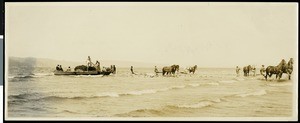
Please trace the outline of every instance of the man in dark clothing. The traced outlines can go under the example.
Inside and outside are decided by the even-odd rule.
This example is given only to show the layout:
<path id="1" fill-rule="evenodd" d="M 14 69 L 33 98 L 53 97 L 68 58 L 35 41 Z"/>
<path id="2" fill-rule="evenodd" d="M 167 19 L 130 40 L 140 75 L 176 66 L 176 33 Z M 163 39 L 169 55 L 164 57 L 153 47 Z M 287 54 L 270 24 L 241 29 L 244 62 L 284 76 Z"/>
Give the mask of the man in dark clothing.
<path id="1" fill-rule="evenodd" d="M 131 69 L 130 69 L 132 73 L 132 74 L 136 74 L 133 72 L 133 66 L 131 66 Z"/>
<path id="2" fill-rule="evenodd" d="M 59 69 L 59 65 L 57 65 L 56 68 L 57 71 L 61 70 Z"/>

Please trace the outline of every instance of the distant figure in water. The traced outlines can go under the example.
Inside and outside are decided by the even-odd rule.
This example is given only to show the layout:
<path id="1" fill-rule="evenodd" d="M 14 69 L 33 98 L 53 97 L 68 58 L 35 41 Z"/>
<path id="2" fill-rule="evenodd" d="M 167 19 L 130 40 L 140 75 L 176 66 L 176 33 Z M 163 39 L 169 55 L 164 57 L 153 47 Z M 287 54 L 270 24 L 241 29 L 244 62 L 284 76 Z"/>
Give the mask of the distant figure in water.
<path id="1" fill-rule="evenodd" d="M 256 67 L 254 66 L 252 70 L 253 74 L 253 76 L 256 76 Z"/>
<path id="2" fill-rule="evenodd" d="M 266 69 L 265 68 L 263 64 L 260 70 L 260 74 L 264 76 L 265 76 Z"/>
<path id="3" fill-rule="evenodd" d="M 112 73 L 116 74 L 116 66 L 114 65 L 113 64 L 114 72 Z"/>
<path id="4" fill-rule="evenodd" d="M 70 65 L 67 70 L 69 73 L 71 70 Z"/>
<path id="5" fill-rule="evenodd" d="M 154 72 L 155 72 L 157 76 L 158 74 L 158 70 L 156 66 L 155 67 Z"/>
<path id="6" fill-rule="evenodd" d="M 130 69 L 132 73 L 132 74 L 136 74 L 133 72 L 133 66 L 131 66 L 131 69 Z"/>
<path id="7" fill-rule="evenodd" d="M 113 74 L 115 74 L 116 73 L 116 69 L 115 65 L 111 65 L 111 69 Z"/>
<path id="8" fill-rule="evenodd" d="M 236 73 L 238 77 L 239 75 L 239 73 L 240 69 L 237 65 L 236 68 Z"/>

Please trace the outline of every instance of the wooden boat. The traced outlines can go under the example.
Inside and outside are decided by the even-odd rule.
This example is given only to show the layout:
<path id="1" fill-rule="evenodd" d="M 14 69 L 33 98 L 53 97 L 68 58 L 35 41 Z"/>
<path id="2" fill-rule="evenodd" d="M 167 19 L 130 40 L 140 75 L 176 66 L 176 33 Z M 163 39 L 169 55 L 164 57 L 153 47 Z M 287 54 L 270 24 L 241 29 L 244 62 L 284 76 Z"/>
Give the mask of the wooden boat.
<path id="1" fill-rule="evenodd" d="M 101 71 L 54 71 L 54 75 L 108 75 L 112 72 L 107 72 L 103 71 L 99 72 Z"/>

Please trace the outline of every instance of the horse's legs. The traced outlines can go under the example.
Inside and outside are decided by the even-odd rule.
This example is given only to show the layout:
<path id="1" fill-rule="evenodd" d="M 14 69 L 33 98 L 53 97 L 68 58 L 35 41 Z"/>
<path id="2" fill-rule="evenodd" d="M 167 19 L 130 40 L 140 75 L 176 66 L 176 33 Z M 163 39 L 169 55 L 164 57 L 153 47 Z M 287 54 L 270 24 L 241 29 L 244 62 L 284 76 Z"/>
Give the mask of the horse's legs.
<path id="1" fill-rule="evenodd" d="M 265 75 L 262 76 L 264 76 L 266 81 L 267 81 L 267 75 L 268 77 L 267 71 Z"/>
<path id="2" fill-rule="evenodd" d="M 287 71 L 288 77 L 290 81 L 291 78 L 291 72 L 289 71 Z"/>
<path id="3" fill-rule="evenodd" d="M 279 73 L 278 78 L 279 76 L 278 80 L 280 80 L 282 76 L 283 73 Z"/>
<path id="4" fill-rule="evenodd" d="M 277 73 L 276 76 L 276 80 L 278 78 L 279 81 L 282 75 L 282 73 Z"/>
<path id="5" fill-rule="evenodd" d="M 269 78 L 271 78 L 273 74 L 274 73 L 270 73 L 269 76 Z"/>

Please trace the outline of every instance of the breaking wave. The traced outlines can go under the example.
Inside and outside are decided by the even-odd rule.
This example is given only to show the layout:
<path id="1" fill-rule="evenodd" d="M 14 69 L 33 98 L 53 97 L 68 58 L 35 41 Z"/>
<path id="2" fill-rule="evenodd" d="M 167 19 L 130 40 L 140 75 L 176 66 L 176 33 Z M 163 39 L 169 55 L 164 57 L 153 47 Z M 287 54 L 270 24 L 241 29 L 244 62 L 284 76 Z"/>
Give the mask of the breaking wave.
<path id="1" fill-rule="evenodd" d="M 218 86 L 220 84 L 216 82 L 211 82 L 209 83 L 202 83 L 188 84 L 188 85 L 193 87 L 197 87 L 203 85 L 211 85 Z"/>
<path id="2" fill-rule="evenodd" d="M 34 76 L 32 75 L 25 75 L 23 76 L 18 76 L 8 77 L 11 78 L 34 78 Z"/>
<path id="3" fill-rule="evenodd" d="M 10 95 L 9 98 L 11 100 L 15 100 L 13 101 L 20 100 L 43 100 L 57 100 L 70 99 L 77 100 L 93 98 L 102 98 L 113 97 L 130 96 L 138 96 L 148 94 L 154 94 L 160 92 L 164 92 L 172 90 L 183 89 L 189 87 L 197 87 L 203 85 L 219 85 L 219 83 L 194 83 L 196 84 L 179 85 L 168 87 L 167 88 L 155 89 L 136 90 L 127 92 L 120 93 L 114 92 L 105 92 L 97 94 L 91 95 L 71 95 L 73 96 L 65 95 L 52 95 L 33 93 L 27 93 L 15 95 Z"/>
<path id="4" fill-rule="evenodd" d="M 238 81 L 235 80 L 223 80 L 218 82 L 222 83 L 234 83 Z"/>
<path id="5" fill-rule="evenodd" d="M 23 74 L 14 75 L 12 76 L 8 76 L 9 79 L 14 79 L 14 78 L 18 79 L 27 78 L 38 78 L 42 77 L 55 75 L 52 73 L 36 73 L 32 74 L 33 73 L 25 75 Z"/>
<path id="6" fill-rule="evenodd" d="M 186 104 L 174 105 L 168 107 L 182 108 L 200 108 L 209 106 L 213 105 L 213 102 L 209 101 L 202 101 L 204 102 L 200 102 L 195 104 Z"/>
<path id="7" fill-rule="evenodd" d="M 236 95 L 236 96 L 241 97 L 254 96 L 259 96 L 267 94 L 266 90 L 260 90 L 258 91 L 250 92 Z"/>
<path id="8" fill-rule="evenodd" d="M 209 100 L 201 101 L 197 103 L 193 104 L 184 104 L 170 105 L 166 105 L 162 107 L 158 108 L 152 108 L 154 109 L 149 108 L 139 109 L 134 110 L 124 113 L 114 115 L 117 116 L 161 116 L 165 114 L 173 113 L 183 111 L 180 109 L 199 109 L 211 106 L 217 103 L 221 102 L 221 99 L 217 98 L 219 99 Z"/>
<path id="9" fill-rule="evenodd" d="M 280 86 L 291 86 L 293 84 L 291 83 L 276 83 L 272 84 L 266 84 L 269 86 L 279 87 Z"/>

